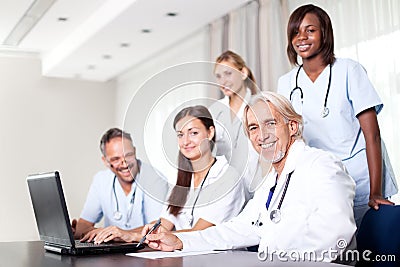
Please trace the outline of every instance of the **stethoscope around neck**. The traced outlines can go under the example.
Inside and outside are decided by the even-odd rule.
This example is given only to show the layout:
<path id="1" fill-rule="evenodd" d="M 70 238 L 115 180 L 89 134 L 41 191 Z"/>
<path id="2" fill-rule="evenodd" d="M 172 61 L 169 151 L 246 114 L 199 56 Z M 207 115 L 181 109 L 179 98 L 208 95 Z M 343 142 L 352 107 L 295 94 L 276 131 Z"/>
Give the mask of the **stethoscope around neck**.
<path id="1" fill-rule="evenodd" d="M 323 118 L 327 117 L 329 113 L 329 109 L 327 106 L 327 102 L 329 94 L 331 83 L 332 70 L 332 66 L 330 63 L 329 68 L 330 68 L 328 84 L 325 97 L 324 105 L 321 113 L 321 117 Z M 296 82 L 295 86 L 290 93 L 289 100 L 292 101 L 292 95 L 296 92 L 294 91 L 298 90 L 300 91 L 300 95 L 301 105 L 303 105 L 303 99 L 304 95 L 303 94 L 303 90 L 298 85 L 298 78 L 301 68 L 303 68 L 303 64 L 301 65 L 300 65 L 297 71 L 296 75 L 295 84 Z"/>
<path id="2" fill-rule="evenodd" d="M 116 193 L 115 184 L 117 178 L 115 174 L 114 176 L 113 183 L 113 191 L 114 197 L 116 204 L 116 209 L 113 214 L 113 218 L 118 221 L 122 219 L 122 214 L 119 209 L 119 205 L 118 198 Z M 130 201 L 125 225 L 126 227 L 130 227 L 129 222 L 130 219 L 132 214 L 134 202 L 134 200 L 136 192 L 136 186 L 135 188 Z"/>
<path id="3" fill-rule="evenodd" d="M 189 216 L 188 222 L 189 222 L 191 228 L 193 225 L 194 215 L 194 210 L 199 197 L 204 184 L 208 176 L 211 169 L 217 160 L 218 159 L 214 158 L 213 162 L 207 172 L 203 180 L 199 189 L 199 191 L 196 197 L 192 207 L 191 212 Z"/>
<path id="4" fill-rule="evenodd" d="M 274 209 L 270 212 L 269 216 L 271 221 L 276 224 L 280 222 L 281 220 L 281 208 L 283 201 L 285 198 L 286 194 L 290 181 L 291 177 L 294 172 L 294 170 L 293 169 L 287 176 L 284 187 L 283 192 L 279 201 L 278 207 Z M 256 221 L 251 222 L 254 226 L 260 227 L 264 224 L 260 220 L 261 216 L 260 212 L 259 215 Z M 266 205 L 267 211 L 272 198 L 273 192 L 270 191 Z M 276 182 L 274 187 L 275 187 L 277 182 Z"/>

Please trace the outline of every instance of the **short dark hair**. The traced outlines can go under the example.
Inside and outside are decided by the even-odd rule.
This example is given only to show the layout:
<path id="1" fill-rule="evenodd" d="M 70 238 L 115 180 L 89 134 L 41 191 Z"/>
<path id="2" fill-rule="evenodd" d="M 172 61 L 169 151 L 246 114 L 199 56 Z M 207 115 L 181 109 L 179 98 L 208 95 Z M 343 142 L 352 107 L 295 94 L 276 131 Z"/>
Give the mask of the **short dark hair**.
<path id="1" fill-rule="evenodd" d="M 302 21 L 307 14 L 311 13 L 315 15 L 318 19 L 320 23 L 321 29 L 322 39 L 321 37 L 320 52 L 323 56 L 324 63 L 328 64 L 332 64 L 335 60 L 334 49 L 334 40 L 332 24 L 329 16 L 324 10 L 317 6 L 310 4 L 298 7 L 290 16 L 287 28 L 287 40 L 288 38 L 287 52 L 288 58 L 291 64 L 295 65 L 299 65 L 297 57 L 297 54 L 292 45 L 292 40 L 296 34 Z"/>
<path id="2" fill-rule="evenodd" d="M 116 138 L 125 138 L 131 141 L 132 143 L 132 139 L 130 134 L 118 128 L 111 128 L 105 133 L 103 135 L 100 141 L 100 149 L 103 155 L 106 156 L 105 151 L 105 145 L 113 139 Z"/>

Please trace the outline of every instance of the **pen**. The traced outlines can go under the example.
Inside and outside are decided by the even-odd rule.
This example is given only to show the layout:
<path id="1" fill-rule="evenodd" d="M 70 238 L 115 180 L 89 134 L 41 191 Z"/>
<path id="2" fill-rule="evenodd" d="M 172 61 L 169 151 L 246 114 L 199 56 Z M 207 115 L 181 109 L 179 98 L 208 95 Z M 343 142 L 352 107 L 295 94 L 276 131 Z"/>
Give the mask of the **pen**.
<path id="1" fill-rule="evenodd" d="M 151 234 L 154 231 L 161 225 L 161 219 L 160 217 L 157 221 L 143 237 L 142 237 L 137 245 L 137 247 L 141 246 L 146 239 L 147 235 Z"/>

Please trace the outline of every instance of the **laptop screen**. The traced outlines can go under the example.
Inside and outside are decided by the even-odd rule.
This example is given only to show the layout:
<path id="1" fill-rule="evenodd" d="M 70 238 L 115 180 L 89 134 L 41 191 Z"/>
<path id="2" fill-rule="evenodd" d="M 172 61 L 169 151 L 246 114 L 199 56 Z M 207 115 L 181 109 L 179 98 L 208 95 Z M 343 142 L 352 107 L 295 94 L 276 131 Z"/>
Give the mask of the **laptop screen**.
<path id="1" fill-rule="evenodd" d="M 28 186 L 37 223 L 40 239 L 49 243 L 62 245 L 70 247 L 74 241 L 68 213 L 62 188 L 60 177 L 58 172 L 51 172 L 42 174 L 28 175 L 27 180 Z"/>

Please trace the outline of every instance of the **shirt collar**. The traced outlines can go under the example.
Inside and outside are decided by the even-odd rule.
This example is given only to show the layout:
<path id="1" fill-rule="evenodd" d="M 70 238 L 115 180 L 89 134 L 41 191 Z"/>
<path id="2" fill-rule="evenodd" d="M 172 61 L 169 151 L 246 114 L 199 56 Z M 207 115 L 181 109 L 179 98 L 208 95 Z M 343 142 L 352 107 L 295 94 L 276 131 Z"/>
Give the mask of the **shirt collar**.
<path id="1" fill-rule="evenodd" d="M 247 105 L 250 100 L 251 96 L 251 92 L 249 88 L 246 88 L 246 94 L 243 101 L 241 106 L 237 114 L 237 118 L 238 117 L 241 119 L 243 116 L 245 106 Z M 229 107 L 229 98 L 230 97 L 226 96 L 221 100 L 222 103 Z"/>

